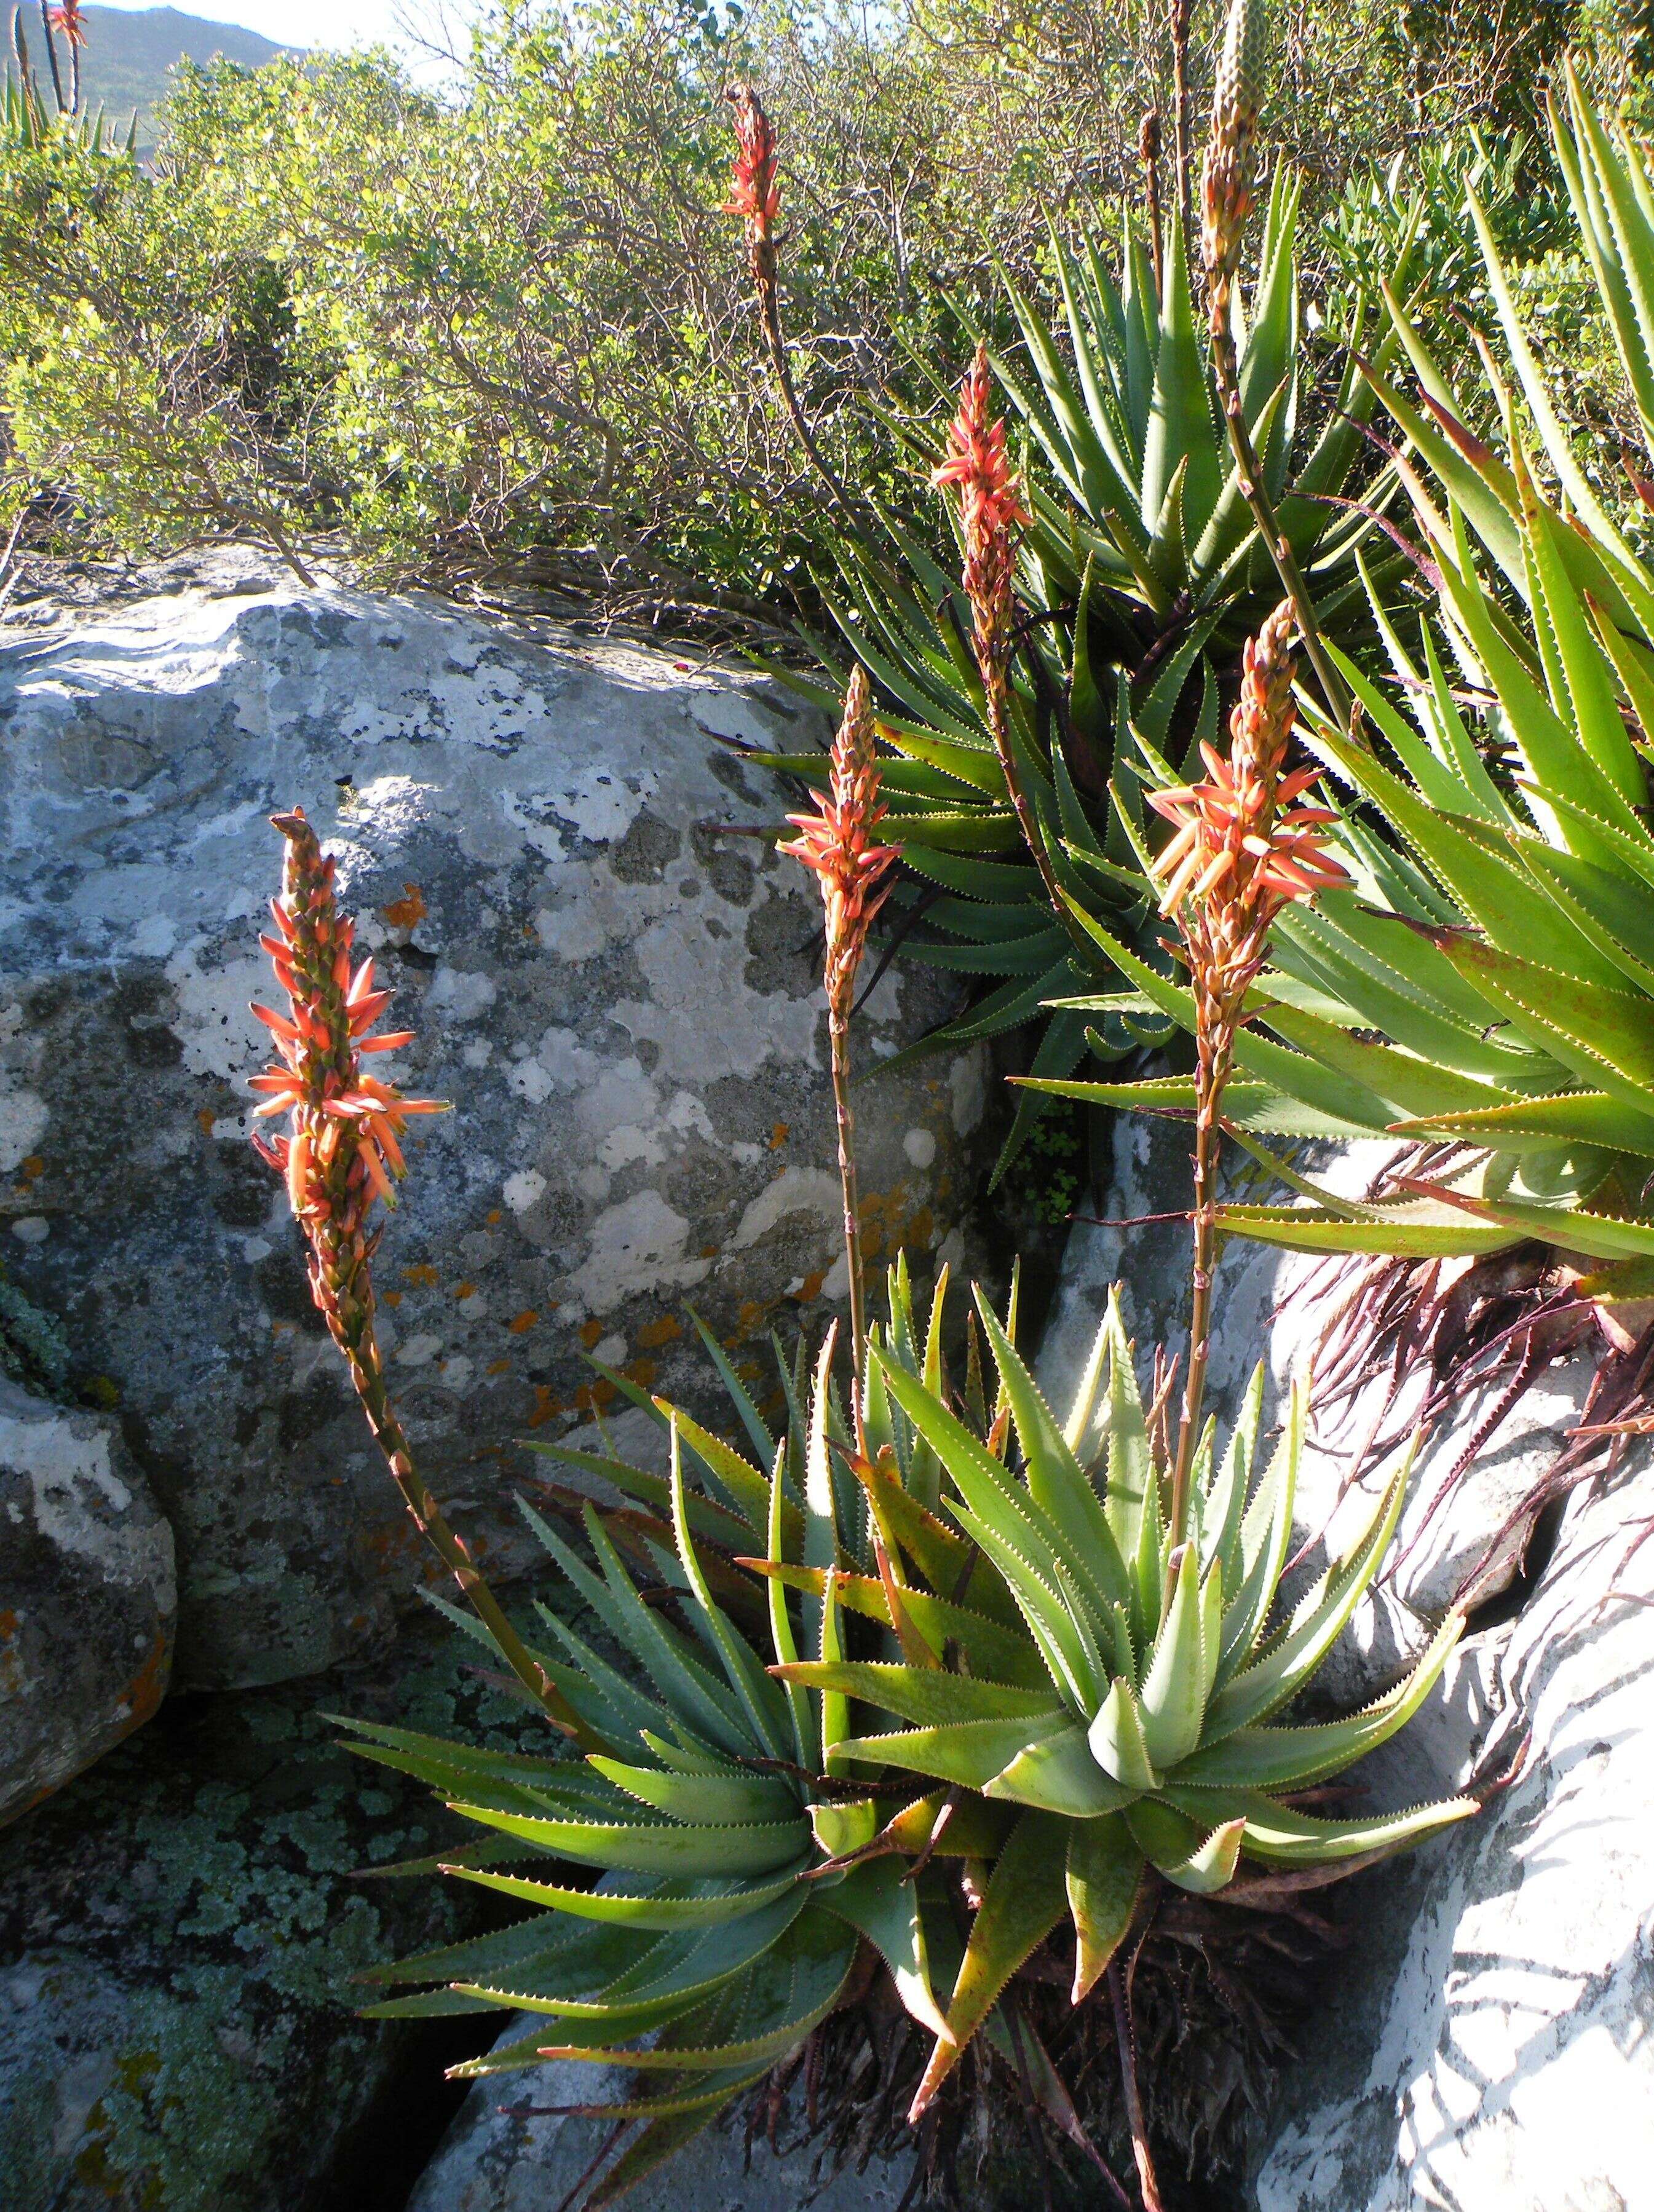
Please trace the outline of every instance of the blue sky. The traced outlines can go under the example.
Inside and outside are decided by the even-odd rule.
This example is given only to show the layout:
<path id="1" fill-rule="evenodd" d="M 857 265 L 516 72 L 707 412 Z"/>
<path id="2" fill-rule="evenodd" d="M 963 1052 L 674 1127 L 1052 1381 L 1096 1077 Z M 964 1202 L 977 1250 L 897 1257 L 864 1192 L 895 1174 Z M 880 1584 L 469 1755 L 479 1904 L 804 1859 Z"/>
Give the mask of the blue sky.
<path id="1" fill-rule="evenodd" d="M 238 24 L 279 41 L 303 46 L 348 47 L 380 42 L 404 49 L 417 42 L 420 34 L 439 34 L 445 15 L 451 29 L 459 30 L 475 11 L 473 0 L 174 0 L 184 11 L 206 19 Z M 103 0 L 103 3 L 134 13 L 154 0 Z"/>

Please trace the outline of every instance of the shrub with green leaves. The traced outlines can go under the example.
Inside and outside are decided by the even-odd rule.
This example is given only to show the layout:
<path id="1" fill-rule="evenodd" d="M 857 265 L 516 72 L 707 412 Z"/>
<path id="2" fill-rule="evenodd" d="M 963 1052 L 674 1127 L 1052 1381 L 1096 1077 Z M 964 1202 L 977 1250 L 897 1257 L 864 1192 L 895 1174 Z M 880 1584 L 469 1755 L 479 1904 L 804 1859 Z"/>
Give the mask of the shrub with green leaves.
<path id="1" fill-rule="evenodd" d="M 635 2087 L 603 2109 L 648 2124 L 598 2192 L 605 2202 L 789 2055 L 853 1991 L 858 1943 L 868 1943 L 933 2048 L 914 2103 L 917 2118 L 979 2033 L 1008 2048 L 1003 2000 L 1036 1953 L 1055 1938 L 1079 2006 L 1164 1886 L 1202 1895 L 1359 1865 L 1422 1840 L 1475 1809 L 1472 1799 L 1330 1820 L 1297 1802 L 1405 1726 L 1437 1679 L 1462 1627 L 1452 1615 L 1408 1680 L 1363 1712 L 1335 1723 L 1284 1723 L 1374 1578 L 1393 1533 L 1408 1475 L 1402 1462 L 1348 1548 L 1288 1610 L 1279 1603 L 1307 1403 L 1296 1391 L 1274 1453 L 1262 1449 L 1262 1369 L 1231 1445 L 1219 1455 L 1209 1426 L 1196 1462 L 1190 1540 L 1171 1546 L 1159 1464 L 1116 1304 L 1073 1406 L 1059 1422 L 987 1300 L 975 1302 L 998 1381 L 990 1400 L 973 1352 L 963 1395 L 949 1391 L 941 1352 L 943 1284 L 921 1343 L 902 1271 L 866 1372 L 865 1455 L 840 1419 L 825 1349 L 806 1407 L 803 1368 L 783 1373 L 794 1425 L 775 1440 L 732 1373 L 747 1450 L 662 1406 L 672 1454 L 668 1479 L 556 1445 L 544 1448 L 634 1500 L 624 1522 L 585 1507 L 593 1565 L 531 1514 L 569 1589 L 603 1630 L 604 1649 L 542 1603 L 542 1664 L 581 1721 L 587 1759 L 513 1759 L 356 1723 L 358 1749 L 426 1780 L 485 1837 L 453 1870 L 533 1910 L 504 1932 L 380 1971 L 384 1984 L 435 1985 L 375 2008 L 390 2015 L 501 2008 L 544 2014 L 545 2026 L 459 2070 L 475 2075 L 569 2057 L 632 2069 Z M 622 1526 L 656 1586 L 646 1603 L 617 1547 Z M 976 1906 L 962 1948 L 953 1893 L 964 1879 Z M 547 1858 L 587 1869 L 587 1883 L 545 1874 Z"/>

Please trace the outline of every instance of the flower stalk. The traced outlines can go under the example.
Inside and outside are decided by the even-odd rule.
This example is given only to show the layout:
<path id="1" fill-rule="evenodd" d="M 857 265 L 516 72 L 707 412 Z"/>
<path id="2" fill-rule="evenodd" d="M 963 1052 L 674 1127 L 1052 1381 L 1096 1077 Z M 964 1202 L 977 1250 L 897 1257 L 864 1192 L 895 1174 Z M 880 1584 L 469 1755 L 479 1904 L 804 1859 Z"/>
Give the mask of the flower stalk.
<path id="1" fill-rule="evenodd" d="M 1293 716 L 1295 607 L 1287 600 L 1277 607 L 1244 650 L 1242 695 L 1231 715 L 1230 757 L 1202 744 L 1208 780 L 1150 795 L 1150 805 L 1176 825 L 1176 833 L 1153 866 L 1163 889 L 1160 912 L 1177 920 L 1195 1002 L 1197 1066 L 1190 1337 L 1169 1516 L 1173 1555 L 1186 1534 L 1191 1470 L 1201 1416 L 1209 1345 L 1222 1099 L 1232 1069 L 1236 1039 L 1248 1016 L 1245 1002 L 1267 957 L 1272 924 L 1283 906 L 1348 880 L 1325 850 L 1324 825 L 1336 818 L 1328 808 L 1297 804 L 1321 772 L 1316 765 L 1284 772 Z"/>
<path id="2" fill-rule="evenodd" d="M 1157 296 L 1164 293 L 1164 246 L 1160 185 L 1160 166 L 1163 147 L 1163 131 L 1158 109 L 1150 108 L 1140 120 L 1139 154 L 1144 173 L 1152 264 Z"/>
<path id="3" fill-rule="evenodd" d="M 778 848 L 816 874 L 824 903 L 824 970 L 853 1346 L 854 1402 L 858 1443 L 866 1456 L 862 1401 L 867 1361 L 866 1299 L 859 1224 L 859 1199 L 850 1085 L 850 1029 L 856 981 L 870 927 L 891 889 L 890 872 L 900 858 L 900 848 L 876 842 L 876 830 L 886 811 L 881 801 L 876 726 L 867 675 L 859 665 L 850 675 L 841 722 L 831 747 L 830 787 L 817 813 L 788 816 L 800 836 Z"/>
<path id="4" fill-rule="evenodd" d="M 278 1059 L 249 1084 L 261 1097 L 255 1117 L 289 1115 L 287 1134 L 252 1139 L 261 1156 L 284 1177 L 290 1207 L 305 1236 L 311 1296 L 345 1363 L 375 1440 L 417 1528 L 451 1572 L 519 1680 L 557 1726 L 579 1737 L 587 1732 L 508 1620 L 462 1539 L 451 1530 L 421 1475 L 389 1394 L 377 1332 L 371 1263 L 380 1231 L 369 1222 L 376 1201 L 392 1206 L 406 1164 L 399 1140 L 411 1118 L 449 1110 L 441 1101 L 408 1097 L 363 1066 L 364 1060 L 411 1043 L 413 1031 L 372 1033 L 392 994 L 375 986 L 371 957 L 351 971 L 354 922 L 338 910 L 334 887 L 335 862 L 323 855 L 312 825 L 298 808 L 271 818 L 286 842 L 282 896 L 271 902 L 275 931 L 259 939 L 289 1003 L 287 1015 L 256 1004 L 252 1011 L 271 1032 Z"/>
<path id="5" fill-rule="evenodd" d="M 1189 126 L 1190 106 L 1189 65 L 1191 0 L 1171 0 L 1171 38 L 1173 78 L 1173 117 L 1176 185 L 1184 235 L 1188 235 L 1190 210 L 1191 149 Z"/>
<path id="6" fill-rule="evenodd" d="M 1262 0 L 1231 0 L 1214 88 L 1210 137 L 1203 161 L 1201 183 L 1201 251 L 1207 289 L 1208 326 L 1219 393 L 1241 489 L 1295 614 L 1299 634 L 1334 719 L 1347 734 L 1351 725 L 1351 697 L 1326 651 L 1301 570 L 1269 495 L 1245 417 L 1234 335 L 1234 292 L 1247 221 L 1256 203 L 1256 132 L 1262 94 L 1265 26 Z"/>
<path id="7" fill-rule="evenodd" d="M 777 224 L 780 210 L 777 143 L 775 129 L 752 86 L 739 83 L 728 88 L 737 146 L 726 213 L 739 216 L 744 222 L 751 270 L 766 344 L 785 410 L 807 459 L 826 484 L 836 503 L 859 533 L 860 520 L 838 476 L 824 456 L 796 392 L 780 311 Z"/>

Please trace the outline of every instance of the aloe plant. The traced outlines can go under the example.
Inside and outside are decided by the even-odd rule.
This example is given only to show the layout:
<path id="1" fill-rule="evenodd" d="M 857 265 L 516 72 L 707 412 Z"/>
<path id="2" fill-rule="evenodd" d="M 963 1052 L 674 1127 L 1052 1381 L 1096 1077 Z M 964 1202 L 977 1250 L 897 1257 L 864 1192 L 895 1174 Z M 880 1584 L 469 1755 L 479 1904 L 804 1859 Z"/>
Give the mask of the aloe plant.
<path id="1" fill-rule="evenodd" d="M 1024 778 L 1065 896 L 1133 934 L 1147 922 L 1140 873 L 1141 766 L 1128 730 L 1183 755 L 1218 732 L 1219 680 L 1276 592 L 1274 564 L 1261 545 L 1228 447 L 1215 381 L 1201 341 L 1181 218 L 1171 211 L 1161 274 L 1128 220 L 1116 277 L 1097 239 L 1052 242 L 1060 323 L 1002 276 L 1020 345 L 989 355 L 1025 447 L 1031 523 L 1019 548 L 1018 648 L 1011 664 L 1011 714 Z M 822 591 L 843 644 L 812 640 L 830 680 L 787 679 L 836 713 L 845 646 L 874 680 L 881 727 L 903 758 L 884 769 L 896 805 L 885 826 L 919 883 L 901 939 L 904 956 L 990 980 L 993 988 L 964 1017 L 912 1051 L 991 1036 L 1043 1018 L 1035 1073 L 1065 1079 L 1085 1055 L 1085 1024 L 1068 1011 L 1041 1016 L 1042 1005 L 1097 982 L 1098 967 L 1064 915 L 1055 914 L 1024 842 L 988 727 L 964 589 L 912 531 L 887 516 L 888 552 L 848 534 L 823 539 L 837 575 Z M 1354 365 L 1371 318 L 1365 302 L 1334 301 L 1332 314 L 1352 346 L 1311 442 L 1302 430 L 1311 404 L 1295 237 L 1301 185 L 1282 168 L 1270 187 L 1254 288 L 1240 325 L 1240 392 L 1267 488 L 1314 595 L 1322 628 L 1335 637 L 1368 619 L 1354 557 L 1395 484 L 1390 476 L 1349 497 L 1374 399 Z M 1000 1165 L 1004 1169 L 1045 1102 L 1027 1091 Z M 825 757 L 763 756 L 790 772 L 824 780 Z M 915 419 L 903 426 L 920 461 L 933 459 L 932 427 Z M 1138 1042 L 1118 1021 L 1103 1023 L 1110 1054 L 1123 1057 Z M 1398 559 L 1383 540 L 1377 574 L 1392 575 Z M 1379 335 L 1373 359 L 1389 362 L 1396 340 Z"/>
<path id="2" fill-rule="evenodd" d="M 1368 586 L 1396 691 L 1339 655 L 1372 740 L 1354 744 L 1306 705 L 1315 747 L 1353 800 L 1341 841 L 1356 885 L 1281 918 L 1225 1112 L 1243 1130 L 1293 1137 L 1394 1134 L 1456 1147 L 1444 1168 L 1374 1203 L 1345 1200 L 1288 1174 L 1305 1205 L 1225 1208 L 1219 1225 L 1298 1249 L 1424 1255 L 1489 1254 L 1535 1236 L 1572 1255 L 1604 1291 L 1638 1295 L 1654 1261 L 1654 1226 L 1645 1196 L 1654 1148 L 1654 836 L 1647 827 L 1648 760 L 1654 728 L 1654 578 L 1604 508 L 1550 404 L 1487 222 L 1473 193 L 1470 206 L 1516 374 L 1566 511 L 1548 497 L 1507 399 L 1503 453 L 1468 431 L 1464 407 L 1393 292 L 1389 312 L 1420 386 L 1415 402 L 1374 364 L 1366 378 L 1437 480 L 1409 479 L 1434 599 L 1411 647 Z M 1570 76 L 1566 112 L 1553 107 L 1553 130 L 1584 248 L 1654 451 L 1654 185 L 1639 149 L 1602 129 Z M 1193 1084 L 1071 1085 L 1094 1099 L 1177 1111 L 1193 1100 Z M 1193 1024 L 1187 996 L 1112 945 L 1145 1005 L 1177 1024 Z"/>
<path id="3" fill-rule="evenodd" d="M 629 1534 L 689 1623 L 689 1634 L 642 1595 L 600 1511 L 584 1508 L 593 1566 L 526 1507 L 571 1595 L 599 1622 L 619 1666 L 544 1602 L 537 1658 L 585 1730 L 586 1758 L 508 1756 L 364 1723 L 347 1723 L 362 1754 L 424 1779 L 484 1837 L 448 1870 L 532 1910 L 507 1929 L 377 1970 L 380 2017 L 501 2008 L 544 2014 L 544 2026 L 457 2070 L 469 2078 L 568 2057 L 631 2069 L 633 2087 L 600 2108 L 647 2124 L 593 2200 L 605 2203 L 787 2057 L 848 1995 L 864 1938 L 933 2046 L 915 2109 L 927 2106 L 977 2033 L 1010 2050 L 1001 1996 L 1059 1923 L 1073 1927 L 1073 2002 L 1083 2003 L 1159 1879 L 1198 1894 L 1334 1863 L 1349 1869 L 1417 1842 L 1475 1809 L 1465 1797 L 1390 1814 L 1325 1820 L 1293 1802 L 1402 1729 L 1439 1674 L 1462 1626 L 1453 1615 L 1408 1680 L 1359 1715 L 1327 1724 L 1270 1724 L 1311 1680 L 1383 1559 L 1407 1480 L 1398 1468 L 1352 1546 L 1286 1617 L 1278 1617 L 1306 1402 L 1297 1391 L 1274 1453 L 1262 1454 L 1262 1369 L 1227 1452 L 1198 1455 L 1190 1541 L 1170 1550 L 1158 1468 L 1116 1302 L 1074 1402 L 1059 1423 L 986 1298 L 976 1302 L 998 1378 L 990 1401 L 975 1363 L 958 1411 L 949 1404 L 940 1349 L 943 1282 L 921 1340 L 902 1270 L 866 1375 L 868 1460 L 857 1457 L 836 1411 L 826 1350 L 788 1437 L 776 1441 L 715 1345 L 745 1431 L 743 1450 L 672 1407 L 652 1407 L 671 1436 L 667 1477 L 552 1444 L 544 1449 L 634 1500 Z M 992 1868 L 962 1952 L 948 1896 L 970 1863 Z M 548 1860 L 598 1873 L 590 1887 L 547 1868 Z M 732 1560 L 764 1585 L 746 1605 Z"/>

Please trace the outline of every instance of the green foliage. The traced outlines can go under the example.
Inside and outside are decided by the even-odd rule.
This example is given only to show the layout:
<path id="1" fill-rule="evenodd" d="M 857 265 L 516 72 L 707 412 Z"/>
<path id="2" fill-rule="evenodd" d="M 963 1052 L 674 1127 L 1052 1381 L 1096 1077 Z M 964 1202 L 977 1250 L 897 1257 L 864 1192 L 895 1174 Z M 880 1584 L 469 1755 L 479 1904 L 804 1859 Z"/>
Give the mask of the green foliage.
<path id="1" fill-rule="evenodd" d="M 998 1375 L 990 1399 L 973 1346 L 964 1393 L 949 1390 L 941 1350 L 945 1278 L 922 1335 L 901 1266 L 866 1372 L 865 1455 L 838 1414 L 827 1344 L 814 1375 L 781 1370 L 794 1420 L 779 1441 L 731 1376 L 747 1453 L 667 1406 L 651 1408 L 671 1433 L 669 1478 L 555 1445 L 540 1447 L 632 1501 L 623 1516 L 583 1509 L 593 1567 L 532 1512 L 530 1521 L 621 1667 L 544 1604 L 542 1664 L 581 1720 L 586 1763 L 500 1754 L 368 1723 L 351 1723 L 362 1753 L 426 1781 L 483 1835 L 448 1870 L 535 1910 L 499 1934 L 380 1970 L 382 2016 L 503 2008 L 545 2014 L 546 2026 L 462 2069 L 479 2075 L 562 2056 L 632 2069 L 635 2085 L 604 2109 L 650 2122 L 594 2200 L 602 2203 L 790 2052 L 848 1994 L 860 1939 L 873 1946 L 909 2014 L 935 2041 L 920 2101 L 932 2096 L 1030 1955 L 1063 1920 L 1074 1929 L 1077 2004 L 1104 1971 L 1153 1876 L 1201 1895 L 1223 1891 L 1253 1863 L 1278 1879 L 1302 1868 L 1356 1865 L 1417 1842 L 1475 1809 L 1463 1797 L 1392 1814 L 1328 1820 L 1298 1809 L 1293 1795 L 1341 1771 L 1403 1727 L 1438 1675 L 1462 1626 L 1454 1615 L 1408 1681 L 1359 1716 L 1310 1727 L 1275 1721 L 1307 1686 L 1378 1569 L 1396 1523 L 1408 1471 L 1398 1468 L 1352 1547 L 1285 1615 L 1278 1606 L 1306 1406 L 1300 1391 L 1268 1464 L 1261 1453 L 1262 1370 L 1227 1454 L 1200 1454 L 1190 1541 L 1174 1549 L 1165 1528 L 1165 1492 L 1116 1305 L 1065 1422 L 1050 1413 L 1010 1334 L 979 1293 L 976 1310 Z M 961 1858 L 992 1867 L 961 1957 L 949 1901 Z M 617 1547 L 623 1540 L 651 1567 L 659 1595 L 646 1603 Z M 598 1873 L 593 1887 L 556 1877 L 546 1859 Z"/>
<path id="2" fill-rule="evenodd" d="M 619 611 L 715 610 L 775 620 L 806 591 L 818 497 L 776 410 L 726 196 L 729 76 L 757 76 L 782 137 L 784 307 L 804 403 L 840 473 L 911 518 L 919 507 L 905 453 L 865 403 L 962 349 L 952 300 L 1011 342 L 996 264 L 1031 299 L 1049 276 L 1049 220 L 1070 236 L 1092 212 L 1140 198 L 1137 118 L 1160 95 L 1165 29 L 1152 10 L 1098 11 L 1069 0 L 906 0 L 870 28 L 860 11 L 763 4 L 745 15 L 660 0 L 618 0 L 490 15 L 450 94 L 424 96 L 384 57 L 177 70 L 150 166 L 117 177 L 0 135 L 0 194 L 52 206 L 40 245 L 12 223 L 0 235 L 1 365 L 15 364 L 11 435 L 62 538 L 144 552 L 217 532 L 303 548 L 322 538 L 379 579 L 517 580 L 598 597 Z M 1529 91 L 1508 37 L 1491 57 L 1476 26 L 1446 10 L 1397 46 L 1389 6 L 1318 3 L 1295 15 L 1263 128 L 1283 162 L 1336 189 L 1353 165 L 1427 143 L 1445 123 L 1518 114 Z M 1194 10 L 1197 99 L 1219 9 Z M 1415 99 L 1396 99 L 1396 75 L 1415 47 L 1427 55 Z M 95 43 L 84 59 L 94 101 L 112 58 Z"/>

